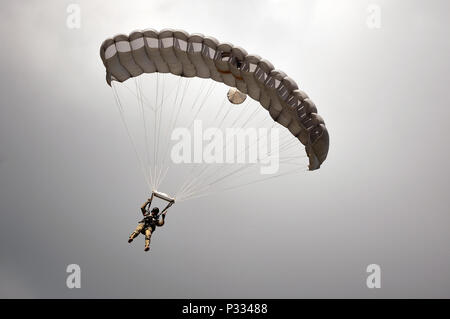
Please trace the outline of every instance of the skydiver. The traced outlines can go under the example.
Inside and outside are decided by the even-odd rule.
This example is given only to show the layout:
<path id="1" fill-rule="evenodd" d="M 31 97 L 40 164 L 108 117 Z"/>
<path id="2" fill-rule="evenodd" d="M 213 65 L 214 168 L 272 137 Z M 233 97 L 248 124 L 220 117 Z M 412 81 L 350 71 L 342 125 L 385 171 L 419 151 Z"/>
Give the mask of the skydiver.
<path id="1" fill-rule="evenodd" d="M 160 227 L 164 225 L 167 210 L 174 202 L 170 202 L 159 215 L 159 208 L 155 207 L 150 210 L 150 208 L 153 196 L 145 202 L 141 208 L 141 211 L 144 217 L 138 224 L 134 232 L 129 236 L 128 243 L 131 243 L 135 237 L 137 237 L 140 233 L 145 235 L 145 246 L 144 251 L 148 251 L 150 248 L 150 243 L 151 237 L 157 227 Z M 159 217 L 162 216 L 162 218 Z"/>

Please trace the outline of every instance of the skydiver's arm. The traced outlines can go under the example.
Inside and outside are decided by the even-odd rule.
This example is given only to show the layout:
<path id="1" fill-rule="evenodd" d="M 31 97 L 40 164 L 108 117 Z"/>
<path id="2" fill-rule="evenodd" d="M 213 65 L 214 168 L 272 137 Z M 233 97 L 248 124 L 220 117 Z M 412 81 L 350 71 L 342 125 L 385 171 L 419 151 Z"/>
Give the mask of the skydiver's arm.
<path id="1" fill-rule="evenodd" d="M 157 224 L 155 224 L 159 227 L 163 226 L 165 222 L 165 214 L 162 214 L 162 218 L 158 220 Z"/>
<path id="2" fill-rule="evenodd" d="M 143 214 L 147 213 L 146 212 L 146 208 L 149 204 L 150 206 L 153 198 L 153 193 L 151 197 L 152 198 L 150 198 L 145 202 L 141 208 L 142 215 Z"/>
<path id="3" fill-rule="evenodd" d="M 146 208 L 149 203 L 149 201 L 145 202 L 141 208 L 142 215 L 143 214 L 147 213 L 146 212 Z"/>

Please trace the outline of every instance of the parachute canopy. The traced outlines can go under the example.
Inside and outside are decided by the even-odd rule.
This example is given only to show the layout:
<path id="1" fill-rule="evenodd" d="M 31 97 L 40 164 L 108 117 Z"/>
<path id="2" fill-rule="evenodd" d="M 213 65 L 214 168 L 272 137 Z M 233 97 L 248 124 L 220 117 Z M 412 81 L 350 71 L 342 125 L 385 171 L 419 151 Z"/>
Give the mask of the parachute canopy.
<path id="1" fill-rule="evenodd" d="M 249 54 L 242 48 L 236 47 L 229 43 L 221 43 L 214 38 L 200 34 L 190 34 L 184 31 L 167 29 L 159 31 L 148 29 L 143 31 L 135 31 L 128 35 L 121 34 L 105 40 L 100 49 L 100 54 L 106 69 L 106 80 L 109 85 L 114 81 L 123 82 L 130 78 L 139 76 L 144 73 L 170 73 L 177 76 L 207 78 L 237 89 L 231 96 L 230 100 L 242 103 L 246 95 L 259 102 L 261 106 L 267 109 L 272 119 L 284 126 L 305 146 L 306 153 L 309 159 L 309 169 L 314 170 L 319 168 L 327 156 L 329 145 L 329 136 L 323 120 L 318 114 L 316 106 L 303 91 L 299 89 L 295 81 L 289 77 L 282 71 L 276 70 L 270 62 L 257 55 Z"/>

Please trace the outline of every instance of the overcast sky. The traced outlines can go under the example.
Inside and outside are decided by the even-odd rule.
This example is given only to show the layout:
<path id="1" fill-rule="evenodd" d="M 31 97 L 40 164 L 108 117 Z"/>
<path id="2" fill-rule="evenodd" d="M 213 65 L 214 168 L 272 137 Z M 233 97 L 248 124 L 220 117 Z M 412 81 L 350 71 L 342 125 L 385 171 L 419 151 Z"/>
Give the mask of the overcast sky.
<path id="1" fill-rule="evenodd" d="M 449 200 L 450 174 L 449 24 L 450 4 L 446 1 L 274 1 L 90 1 L 78 1 L 81 9 L 81 29 L 69 29 L 66 25 L 68 1 L 1 1 L 0 6 L 1 61 L 0 108 L 0 297 L 5 298 L 232 298 L 360 297 L 364 298 L 431 297 L 450 298 Z M 151 253 L 143 253 L 143 237 L 130 246 L 126 240 L 140 216 L 139 207 L 148 195 L 115 106 L 110 89 L 105 82 L 104 67 L 99 56 L 99 46 L 108 36 L 148 28 L 176 28 L 209 35 L 259 54 L 290 75 L 315 102 L 331 136 L 329 156 L 320 170 L 294 176 L 287 176 L 226 193 L 173 205 L 165 226 L 154 234 Z M 382 269 L 382 288 L 366 288 L 366 266 L 377 263 Z M 66 288 L 66 265 L 74 263 L 81 266 L 81 289 Z M 380 7 L 381 27 L 373 30 L 367 24 L 369 3 Z"/>

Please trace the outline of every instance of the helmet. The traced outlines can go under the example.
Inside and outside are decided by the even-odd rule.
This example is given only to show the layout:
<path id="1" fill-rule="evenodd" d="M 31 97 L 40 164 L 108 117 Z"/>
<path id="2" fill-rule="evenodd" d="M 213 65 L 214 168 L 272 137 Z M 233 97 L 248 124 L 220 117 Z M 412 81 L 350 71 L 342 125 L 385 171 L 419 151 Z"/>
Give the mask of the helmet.
<path id="1" fill-rule="evenodd" d="M 151 211 L 151 213 L 156 214 L 160 213 L 159 212 L 159 208 L 158 207 L 154 207 Z"/>

